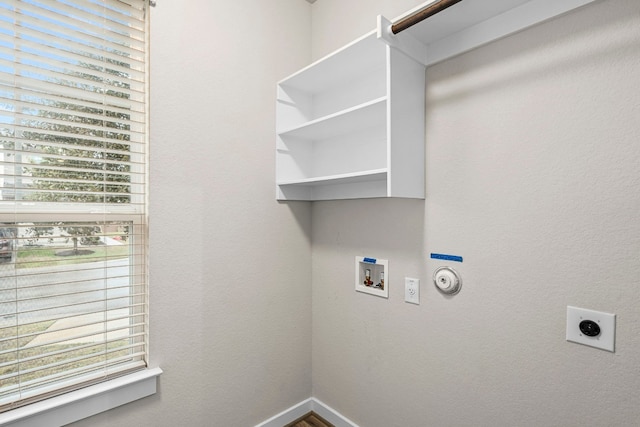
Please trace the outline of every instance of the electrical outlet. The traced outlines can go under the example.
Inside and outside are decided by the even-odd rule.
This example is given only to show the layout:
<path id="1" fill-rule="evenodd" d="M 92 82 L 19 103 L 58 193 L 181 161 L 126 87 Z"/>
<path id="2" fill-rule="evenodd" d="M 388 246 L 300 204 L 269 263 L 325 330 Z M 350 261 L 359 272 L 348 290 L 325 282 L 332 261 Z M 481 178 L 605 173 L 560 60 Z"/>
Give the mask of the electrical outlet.
<path id="1" fill-rule="evenodd" d="M 601 312 L 569 306 L 567 306 L 567 315 L 566 340 L 601 349 L 614 352 L 615 338 L 615 327 L 616 319 L 615 314 Z"/>
<path id="2" fill-rule="evenodd" d="M 419 293 L 420 283 L 419 279 L 405 277 L 405 302 L 411 303 L 419 305 Z"/>

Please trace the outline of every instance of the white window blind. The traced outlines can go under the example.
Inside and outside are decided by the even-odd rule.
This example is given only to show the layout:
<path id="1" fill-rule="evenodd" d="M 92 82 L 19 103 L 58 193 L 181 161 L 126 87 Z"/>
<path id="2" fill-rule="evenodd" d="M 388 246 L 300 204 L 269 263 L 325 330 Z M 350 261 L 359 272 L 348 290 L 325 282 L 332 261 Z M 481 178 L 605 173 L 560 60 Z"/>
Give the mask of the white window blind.
<path id="1" fill-rule="evenodd" d="M 147 0 L 0 0 L 0 412 L 147 366 L 147 282 L 146 237 L 147 137 Z"/>

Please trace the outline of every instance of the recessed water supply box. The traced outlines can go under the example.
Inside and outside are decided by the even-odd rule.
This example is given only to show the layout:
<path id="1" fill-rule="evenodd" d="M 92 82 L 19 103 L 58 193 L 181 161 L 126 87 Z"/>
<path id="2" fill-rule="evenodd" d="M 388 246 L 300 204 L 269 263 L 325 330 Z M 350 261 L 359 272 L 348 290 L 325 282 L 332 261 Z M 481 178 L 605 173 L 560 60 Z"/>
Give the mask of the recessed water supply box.
<path id="1" fill-rule="evenodd" d="M 355 256 L 355 291 L 362 292 L 381 297 L 388 298 L 389 293 L 388 272 L 388 260 L 369 257 Z"/>

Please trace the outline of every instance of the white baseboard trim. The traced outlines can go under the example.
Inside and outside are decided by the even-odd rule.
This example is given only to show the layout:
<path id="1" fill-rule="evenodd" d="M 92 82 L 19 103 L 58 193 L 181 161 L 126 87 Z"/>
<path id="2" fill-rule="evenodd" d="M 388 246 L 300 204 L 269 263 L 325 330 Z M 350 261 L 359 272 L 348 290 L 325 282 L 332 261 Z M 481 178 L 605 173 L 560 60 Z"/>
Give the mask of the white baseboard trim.
<path id="1" fill-rule="evenodd" d="M 290 423 L 310 412 L 312 409 L 311 398 L 299 403 L 284 411 L 259 424 L 255 427 L 282 427 L 289 423 Z"/>
<path id="2" fill-rule="evenodd" d="M 261 423 L 254 427 L 282 427 L 300 418 L 306 414 L 312 411 L 314 412 L 332 424 L 336 427 L 357 427 L 359 426 L 332 408 L 317 399 L 312 397 L 301 402 Z"/>
<path id="3" fill-rule="evenodd" d="M 313 408 L 312 410 L 317 414 L 332 424 L 336 427 L 359 427 L 358 425 L 341 414 L 329 406 L 315 398 L 311 398 Z"/>

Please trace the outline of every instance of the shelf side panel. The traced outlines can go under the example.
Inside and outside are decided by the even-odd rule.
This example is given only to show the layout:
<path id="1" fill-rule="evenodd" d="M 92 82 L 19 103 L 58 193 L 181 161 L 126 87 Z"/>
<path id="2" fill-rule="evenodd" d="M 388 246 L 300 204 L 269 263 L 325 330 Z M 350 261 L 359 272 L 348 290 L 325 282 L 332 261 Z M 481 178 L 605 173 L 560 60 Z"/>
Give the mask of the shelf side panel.
<path id="1" fill-rule="evenodd" d="M 425 66 L 395 48 L 389 47 L 390 58 L 388 79 L 390 98 L 388 104 L 389 123 L 388 130 L 388 168 L 389 172 L 388 189 L 388 197 L 425 198 L 425 174 L 424 170 L 425 160 Z"/>
<path id="2" fill-rule="evenodd" d="M 276 153 L 276 181 L 297 180 L 310 178 L 313 168 L 313 153 L 312 146 L 308 144 L 302 144 L 295 142 L 291 143 L 280 137 L 278 139 Z"/>
<path id="3" fill-rule="evenodd" d="M 313 99 L 311 95 L 302 91 L 296 89 L 279 86 L 277 88 L 276 115 L 276 133 L 299 126 L 309 121 L 314 119 L 313 112 Z"/>

